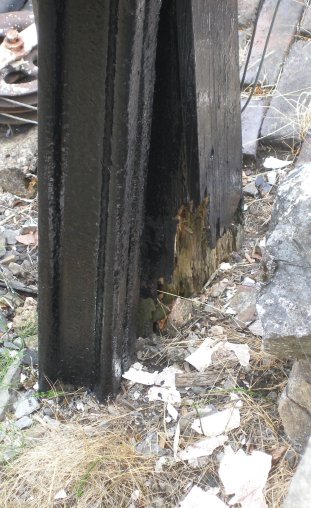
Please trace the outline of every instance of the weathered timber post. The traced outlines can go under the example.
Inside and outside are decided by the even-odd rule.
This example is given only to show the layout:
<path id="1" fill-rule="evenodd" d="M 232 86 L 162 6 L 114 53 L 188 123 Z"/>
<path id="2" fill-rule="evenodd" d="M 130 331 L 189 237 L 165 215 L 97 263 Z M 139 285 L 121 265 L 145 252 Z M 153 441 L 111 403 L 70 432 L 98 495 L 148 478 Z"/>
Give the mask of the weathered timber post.
<path id="1" fill-rule="evenodd" d="M 160 277 L 166 285 L 184 293 L 197 289 L 217 263 L 234 245 L 238 223 L 237 217 L 241 195 L 241 154 L 236 0 L 164 0 L 161 9 L 161 0 L 65 0 L 39 1 L 39 226 L 40 230 L 39 259 L 39 350 L 40 389 L 45 389 L 56 380 L 94 387 L 100 398 L 117 391 L 122 371 L 127 364 L 137 332 L 137 316 L 140 287 L 153 291 Z"/>
<path id="2" fill-rule="evenodd" d="M 237 6 L 235 1 L 183 0 L 163 0 L 159 26 L 153 119 L 147 188 L 143 279 L 146 286 L 161 287 L 180 295 L 188 296 L 201 288 L 222 259 L 235 248 L 240 236 L 241 168 L 241 122 L 239 108 L 238 46 L 237 35 Z"/>

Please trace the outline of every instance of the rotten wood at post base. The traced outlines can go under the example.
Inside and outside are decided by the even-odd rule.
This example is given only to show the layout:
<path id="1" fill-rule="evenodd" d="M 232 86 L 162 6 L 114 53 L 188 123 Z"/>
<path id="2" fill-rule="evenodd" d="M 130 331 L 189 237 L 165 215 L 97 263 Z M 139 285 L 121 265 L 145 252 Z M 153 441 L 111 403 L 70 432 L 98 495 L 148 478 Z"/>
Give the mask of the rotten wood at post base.
<path id="1" fill-rule="evenodd" d="M 239 93 L 237 12 L 236 2 L 204 0 L 164 0 L 153 2 L 133 0 L 116 2 L 71 0 L 39 2 L 40 63 L 39 128 L 39 347 L 40 390 L 44 390 L 57 380 L 93 387 L 100 398 L 117 392 L 122 372 L 128 366 L 137 332 L 137 313 L 140 288 L 150 288 L 160 276 L 179 291 L 190 292 L 199 288 L 234 246 L 240 229 L 239 209 L 241 197 L 241 147 Z"/>
<path id="2" fill-rule="evenodd" d="M 156 67 L 156 78 L 146 199 L 146 213 L 142 261 L 143 287 L 149 287 L 151 296 L 158 287 L 158 281 L 163 279 L 162 288 L 175 294 L 187 296 L 199 291 L 220 262 L 241 243 L 241 123 L 239 107 L 238 44 L 237 15 L 236 2 L 212 2 L 204 0 L 195 2 L 163 0 L 159 25 Z"/>

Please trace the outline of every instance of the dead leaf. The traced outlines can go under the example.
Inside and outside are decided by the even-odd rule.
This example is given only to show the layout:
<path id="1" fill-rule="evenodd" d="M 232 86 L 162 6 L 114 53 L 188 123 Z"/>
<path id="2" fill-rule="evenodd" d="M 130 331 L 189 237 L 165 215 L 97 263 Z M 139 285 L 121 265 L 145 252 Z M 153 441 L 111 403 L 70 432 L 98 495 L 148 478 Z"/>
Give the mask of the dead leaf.
<path id="1" fill-rule="evenodd" d="M 282 445 L 284 446 L 279 447 L 275 449 L 271 452 L 272 460 L 272 466 L 275 466 L 283 457 L 288 449 L 288 446 Z"/>
<path id="2" fill-rule="evenodd" d="M 248 262 L 252 264 L 255 263 L 255 260 L 250 257 L 248 253 L 245 253 L 245 258 Z"/>
<path id="3" fill-rule="evenodd" d="M 36 230 L 37 231 L 27 233 L 27 234 L 17 236 L 16 239 L 19 243 L 29 246 L 30 245 L 38 246 L 38 231 Z"/>

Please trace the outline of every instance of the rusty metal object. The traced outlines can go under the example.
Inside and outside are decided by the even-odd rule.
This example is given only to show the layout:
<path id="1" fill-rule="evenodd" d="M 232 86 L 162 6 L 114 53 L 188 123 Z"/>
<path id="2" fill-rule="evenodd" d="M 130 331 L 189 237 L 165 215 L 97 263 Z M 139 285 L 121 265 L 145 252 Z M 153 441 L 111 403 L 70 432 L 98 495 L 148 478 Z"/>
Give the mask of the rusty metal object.
<path id="1" fill-rule="evenodd" d="M 15 52 L 20 52 L 24 45 L 23 39 L 20 36 L 18 31 L 14 29 L 9 29 L 11 30 L 8 30 L 3 42 L 5 47 Z"/>
<path id="2" fill-rule="evenodd" d="M 12 124 L 21 123 L 37 123 L 36 119 L 37 113 L 37 95 L 38 83 L 37 78 L 38 74 L 37 59 L 37 37 L 35 25 L 33 23 L 20 33 L 13 29 L 8 31 L 2 45 L 0 47 L 0 123 Z"/>

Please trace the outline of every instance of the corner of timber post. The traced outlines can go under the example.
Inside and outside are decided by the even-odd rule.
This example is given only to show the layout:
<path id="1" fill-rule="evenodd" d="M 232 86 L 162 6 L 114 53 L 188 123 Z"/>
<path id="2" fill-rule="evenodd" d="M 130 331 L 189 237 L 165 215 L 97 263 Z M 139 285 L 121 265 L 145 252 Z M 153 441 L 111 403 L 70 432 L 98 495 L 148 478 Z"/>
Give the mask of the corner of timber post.
<path id="1" fill-rule="evenodd" d="M 39 284 L 39 364 L 40 390 L 44 390 L 57 380 L 94 388 L 99 398 L 117 393 L 122 372 L 128 363 L 136 336 L 140 291 L 153 303 L 158 279 L 178 293 L 189 294 L 199 289 L 217 265 L 234 247 L 240 227 L 238 216 L 241 197 L 241 145 L 239 99 L 237 10 L 236 1 L 218 0 L 93 0 L 53 0 L 39 3 Z M 149 305 L 147 311 L 153 315 L 156 309 Z"/>

